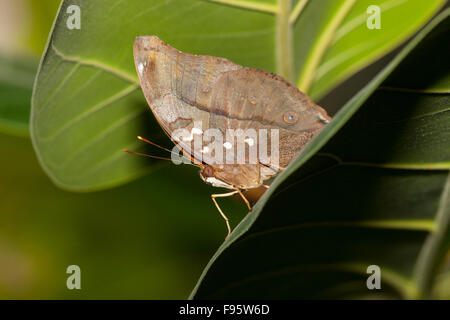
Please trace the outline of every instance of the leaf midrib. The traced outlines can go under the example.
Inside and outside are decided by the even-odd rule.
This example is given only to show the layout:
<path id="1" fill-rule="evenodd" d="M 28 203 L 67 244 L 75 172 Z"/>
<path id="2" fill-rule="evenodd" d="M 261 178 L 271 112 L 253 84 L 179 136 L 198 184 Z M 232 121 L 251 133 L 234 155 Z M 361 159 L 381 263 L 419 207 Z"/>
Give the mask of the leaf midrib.
<path id="1" fill-rule="evenodd" d="M 332 153 L 318 152 L 314 155 L 328 157 L 336 161 L 338 163 L 334 166 L 348 166 L 369 167 L 389 169 L 419 170 L 446 170 L 450 169 L 450 162 L 431 162 L 417 163 L 383 162 L 377 163 L 373 162 L 353 161 L 348 161 L 343 159 L 339 156 Z"/>
<path id="2" fill-rule="evenodd" d="M 371 264 L 371 262 L 363 261 L 357 261 L 353 262 L 338 262 L 327 264 L 307 264 L 295 267 L 283 268 L 253 274 L 249 277 L 228 283 L 227 285 L 212 293 L 208 294 L 208 296 L 213 296 L 223 291 L 229 290 L 230 288 L 237 287 L 243 284 L 284 275 L 290 275 L 301 272 L 309 271 L 319 272 L 329 270 L 338 270 L 356 273 L 367 276 L 367 266 Z M 417 288 L 413 280 L 400 274 L 396 271 L 392 270 L 385 266 L 383 266 L 383 281 L 388 283 L 399 291 L 406 299 L 411 299 L 417 296 Z"/>
<path id="3" fill-rule="evenodd" d="M 341 227 L 355 227 L 381 229 L 391 229 L 408 230 L 419 231 L 434 232 L 436 229 L 436 224 L 434 220 L 430 219 L 380 219 L 378 220 L 366 220 L 344 221 L 330 221 L 310 222 L 306 222 L 293 225 L 279 227 L 257 232 L 255 232 L 244 238 L 237 240 L 233 245 L 237 245 L 250 239 L 264 236 L 270 234 L 301 229 L 325 227 L 327 228 L 332 227 L 340 228 Z"/>
<path id="4" fill-rule="evenodd" d="M 62 60 L 77 63 L 81 65 L 94 67 L 110 73 L 122 79 L 134 84 L 140 84 L 136 76 L 133 76 L 119 69 L 107 64 L 94 60 L 90 60 L 83 58 L 72 56 L 65 54 L 58 49 L 52 43 L 51 47 L 54 53 L 62 59 Z"/>
<path id="5" fill-rule="evenodd" d="M 299 89 L 307 93 L 313 82 L 315 73 L 320 64 L 321 60 L 332 41 L 337 29 L 353 6 L 356 0 L 346 0 L 334 14 L 323 31 L 318 37 L 318 40 L 312 48 L 308 56 L 303 69 L 301 71 L 297 81 L 297 85 Z"/>

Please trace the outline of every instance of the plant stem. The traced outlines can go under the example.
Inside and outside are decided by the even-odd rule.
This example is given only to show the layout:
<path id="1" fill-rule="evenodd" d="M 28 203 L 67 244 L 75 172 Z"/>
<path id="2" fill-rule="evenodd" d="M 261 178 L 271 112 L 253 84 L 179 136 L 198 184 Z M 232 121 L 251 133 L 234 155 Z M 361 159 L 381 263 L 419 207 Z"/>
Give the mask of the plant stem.
<path id="1" fill-rule="evenodd" d="M 342 4 L 323 31 L 322 34 L 319 35 L 318 40 L 314 46 L 310 55 L 305 64 L 305 66 L 300 75 L 297 85 L 302 92 L 308 92 L 311 86 L 314 79 L 315 73 L 326 50 L 331 42 L 336 31 L 338 27 L 354 4 L 356 0 L 345 0 Z"/>
<path id="2" fill-rule="evenodd" d="M 277 53 L 276 51 L 277 59 L 277 73 L 279 74 L 289 81 L 294 81 L 293 76 L 292 69 L 293 64 L 292 39 L 292 30 L 290 22 L 289 24 L 289 19 L 291 8 L 292 0 L 278 0 L 278 11 L 276 16 L 277 22 L 277 34 L 276 41 Z"/>

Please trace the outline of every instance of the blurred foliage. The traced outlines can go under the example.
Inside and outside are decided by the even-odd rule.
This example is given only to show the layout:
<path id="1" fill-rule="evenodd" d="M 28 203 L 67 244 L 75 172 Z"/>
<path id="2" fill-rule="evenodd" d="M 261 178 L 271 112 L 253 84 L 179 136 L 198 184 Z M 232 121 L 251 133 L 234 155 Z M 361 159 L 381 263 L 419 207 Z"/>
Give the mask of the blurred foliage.
<path id="1" fill-rule="evenodd" d="M 29 136 L 29 126 L 30 108 L 32 89 L 37 68 L 37 61 L 32 58 L 20 59 L 14 59 L 2 56 L 0 52 L 0 131 L 16 135 L 25 136 Z"/>
<path id="2" fill-rule="evenodd" d="M 36 159 L 29 139 L 0 135 L 3 156 L 0 160 L 1 172 L 0 192 L 2 200 L 0 204 L 0 299 L 38 299 L 89 298 L 186 299 L 205 263 L 226 235 L 226 226 L 210 199 L 209 194 L 214 190 L 199 179 L 196 170 L 174 165 L 154 172 L 151 179 L 142 179 L 115 189 L 93 193 L 72 193 L 61 190 L 52 184 L 43 172 Z M 80 265 L 82 290 L 69 291 L 66 287 L 66 267 L 72 264 Z M 246 211 L 244 206 L 232 199 L 222 199 L 223 208 L 231 213 L 232 221 L 238 221 Z"/>
<path id="3" fill-rule="evenodd" d="M 43 52 L 52 25 L 55 18 L 55 14 L 61 2 L 60 0 L 28 0 L 31 12 L 31 23 L 32 27 L 28 34 L 27 41 L 29 45 L 32 52 L 40 56 Z"/>
<path id="4" fill-rule="evenodd" d="M 32 89 L 38 65 L 38 60 L 44 49 L 60 0 L 22 0 L 18 1 L 6 0 L 1 3 L 3 10 L 8 9 L 16 12 L 9 20 L 0 20 L 0 28 L 11 31 L 8 35 L 2 34 L 6 39 L 2 39 L 3 51 L 0 47 L 0 132 L 22 136 L 29 136 L 29 123 Z M 22 21 L 13 20 L 19 17 Z M 6 15 L 7 11 L 2 13 Z M 12 25 L 4 25 L 8 23 Z"/>

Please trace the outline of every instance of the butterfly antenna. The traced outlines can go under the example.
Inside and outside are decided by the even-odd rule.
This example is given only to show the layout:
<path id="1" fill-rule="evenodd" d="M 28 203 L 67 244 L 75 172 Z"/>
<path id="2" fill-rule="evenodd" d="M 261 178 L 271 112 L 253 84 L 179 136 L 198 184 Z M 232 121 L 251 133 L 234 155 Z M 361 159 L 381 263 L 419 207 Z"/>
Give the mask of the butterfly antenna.
<path id="1" fill-rule="evenodd" d="M 132 154 L 143 156 L 156 159 L 172 161 L 173 160 L 168 158 L 156 156 L 142 153 L 140 153 L 128 150 L 129 149 L 123 149 L 122 151 Z M 194 163 L 184 163 L 187 164 L 192 165 L 198 167 L 202 167 Z"/>
<path id="2" fill-rule="evenodd" d="M 205 165 L 183 149 L 176 141 L 172 140 L 177 147 L 182 151 L 184 156 L 185 156 L 193 162 L 193 166 L 194 165 L 200 168 L 203 168 Z"/>
<path id="3" fill-rule="evenodd" d="M 178 146 L 176 147 L 180 148 L 184 155 L 185 156 L 193 162 L 195 166 L 200 167 L 201 167 L 204 165 L 198 161 L 193 157 L 190 155 L 182 148 L 175 142 L 174 143 Z M 140 136 L 137 136 L 138 139 L 145 142 L 157 147 L 158 148 L 162 150 L 164 150 L 170 153 L 174 152 L 173 151 L 163 147 L 151 141 Z"/>
<path id="4" fill-rule="evenodd" d="M 140 136 L 137 136 L 138 139 L 154 146 L 155 146 L 160 149 L 163 150 L 168 151 L 166 152 L 172 153 L 172 151 L 157 144 L 151 141 Z"/>
<path id="5" fill-rule="evenodd" d="M 123 149 L 122 151 L 132 154 L 143 156 L 145 156 L 151 158 L 163 160 L 167 160 L 170 161 L 172 160 L 169 158 L 162 157 L 150 155 L 148 154 L 140 153 L 128 150 L 129 149 Z"/>
<path id="6" fill-rule="evenodd" d="M 189 154 L 174 141 L 178 148 L 183 152 L 183 156 L 185 156 L 193 162 L 194 163 L 185 163 L 188 164 L 193 165 L 197 167 L 203 167 L 203 164 L 201 163 Z M 137 136 L 138 139 L 156 147 L 162 150 L 166 151 L 170 153 L 173 153 L 173 151 L 159 145 L 149 140 L 144 138 L 141 136 Z M 171 160 L 171 159 L 160 157 L 150 155 L 146 154 L 138 153 L 127 150 L 122 150 L 129 153 L 131 153 L 141 155 L 153 158 L 167 160 Z"/>

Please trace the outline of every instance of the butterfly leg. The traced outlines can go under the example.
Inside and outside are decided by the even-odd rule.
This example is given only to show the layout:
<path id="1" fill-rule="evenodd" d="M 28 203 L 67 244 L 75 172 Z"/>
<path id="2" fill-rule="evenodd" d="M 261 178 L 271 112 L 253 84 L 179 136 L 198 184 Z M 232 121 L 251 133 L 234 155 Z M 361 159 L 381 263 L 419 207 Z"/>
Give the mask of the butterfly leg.
<path id="1" fill-rule="evenodd" d="M 229 220 L 225 214 L 222 211 L 216 200 L 217 197 L 229 197 L 239 192 L 237 191 L 232 191 L 232 192 L 221 194 L 212 194 L 211 196 L 212 200 L 214 203 L 219 212 L 222 216 L 226 222 L 228 233 L 225 239 L 227 239 L 231 232 L 230 223 L 229 225 Z"/>
<path id="2" fill-rule="evenodd" d="M 241 190 L 237 188 L 238 189 L 236 189 L 239 194 L 246 204 L 250 212 L 251 210 L 252 212 L 252 207 L 251 207 L 249 202 L 248 200 L 243 194 Z"/>

